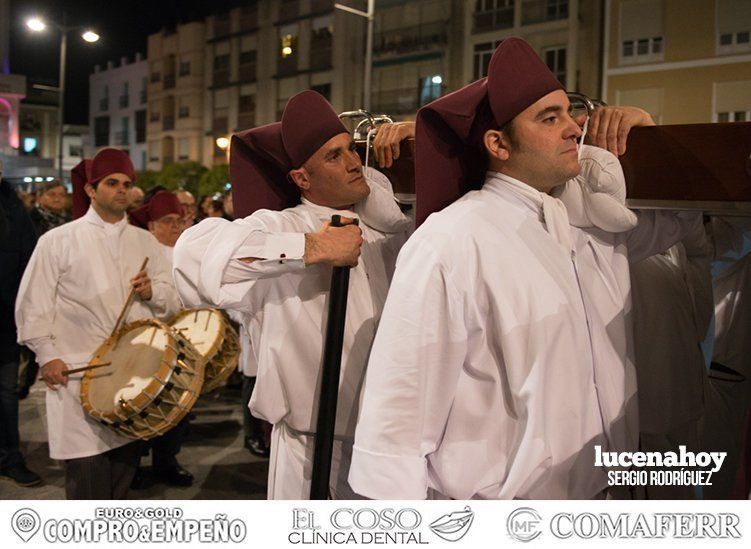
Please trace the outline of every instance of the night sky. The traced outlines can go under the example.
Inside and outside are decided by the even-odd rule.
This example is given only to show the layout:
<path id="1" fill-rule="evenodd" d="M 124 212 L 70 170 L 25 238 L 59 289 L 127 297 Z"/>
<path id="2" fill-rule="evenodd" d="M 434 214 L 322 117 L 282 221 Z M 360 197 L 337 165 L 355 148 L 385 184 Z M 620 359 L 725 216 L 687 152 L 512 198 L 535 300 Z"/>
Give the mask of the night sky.
<path id="1" fill-rule="evenodd" d="M 68 25 L 89 26 L 102 37 L 97 43 L 89 44 L 80 39 L 80 33 L 70 32 L 68 38 L 65 123 L 88 124 L 88 77 L 93 71 L 96 64 L 104 67 L 109 59 L 118 64 L 121 56 L 128 56 L 131 62 L 136 52 L 146 56 L 147 36 L 164 28 L 174 27 L 178 23 L 200 20 L 208 14 L 225 12 L 234 7 L 250 3 L 245 0 L 11 0 L 11 36 L 10 53 L 11 73 L 26 75 L 29 80 L 55 86 L 57 85 L 59 66 L 59 34 L 48 27 L 44 33 L 32 33 L 25 25 L 25 20 L 33 15 L 62 22 L 64 13 Z"/>

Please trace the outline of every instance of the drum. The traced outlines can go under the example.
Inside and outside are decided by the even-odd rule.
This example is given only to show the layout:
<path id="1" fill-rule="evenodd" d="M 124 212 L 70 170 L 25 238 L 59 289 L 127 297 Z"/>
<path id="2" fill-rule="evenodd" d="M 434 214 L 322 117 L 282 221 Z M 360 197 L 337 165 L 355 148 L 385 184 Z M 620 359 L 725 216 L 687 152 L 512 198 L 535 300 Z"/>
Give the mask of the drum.
<path id="1" fill-rule="evenodd" d="M 109 363 L 109 365 L 87 371 L 82 379 L 80 396 L 83 407 L 90 416 L 124 436 L 134 439 L 147 440 L 166 433 L 188 414 L 199 396 L 204 376 L 203 359 L 186 337 L 156 319 L 143 319 L 124 326 L 102 344 L 93 356 L 90 365 Z"/>
<path id="2" fill-rule="evenodd" d="M 190 341 L 205 361 L 205 370 L 204 383 L 201 393 L 205 394 L 224 384 L 238 364 L 240 350 L 238 334 L 230 324 L 228 319 L 221 310 L 210 308 L 203 309 L 188 309 L 178 312 L 169 322 L 170 326 L 179 332 Z"/>

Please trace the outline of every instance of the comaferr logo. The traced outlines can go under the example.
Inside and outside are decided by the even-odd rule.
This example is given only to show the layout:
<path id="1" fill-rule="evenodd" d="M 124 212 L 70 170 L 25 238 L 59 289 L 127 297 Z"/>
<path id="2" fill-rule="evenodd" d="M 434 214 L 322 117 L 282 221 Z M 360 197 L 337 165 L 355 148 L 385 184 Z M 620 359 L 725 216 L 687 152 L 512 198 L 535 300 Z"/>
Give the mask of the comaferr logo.
<path id="1" fill-rule="evenodd" d="M 624 513 L 613 515 L 606 513 L 586 513 L 558 513 L 551 519 L 550 528 L 553 535 L 561 540 L 576 537 L 584 539 L 599 538 L 610 538 L 627 539 L 634 538 L 717 539 L 738 538 L 742 537 L 739 530 L 740 518 L 734 513 L 660 513 L 650 514 L 638 513 L 634 514 Z"/>
<path id="2" fill-rule="evenodd" d="M 474 517 L 474 513 L 467 505 L 463 511 L 455 512 L 441 516 L 429 525 L 431 531 L 439 537 L 447 541 L 455 542 L 463 538 L 471 527 Z"/>

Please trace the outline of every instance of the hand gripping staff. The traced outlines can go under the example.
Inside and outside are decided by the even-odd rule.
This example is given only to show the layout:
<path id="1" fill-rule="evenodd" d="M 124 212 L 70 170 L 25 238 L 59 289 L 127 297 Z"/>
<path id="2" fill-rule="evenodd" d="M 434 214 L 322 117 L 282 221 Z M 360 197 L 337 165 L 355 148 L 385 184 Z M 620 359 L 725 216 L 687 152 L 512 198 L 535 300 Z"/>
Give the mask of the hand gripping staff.
<path id="1" fill-rule="evenodd" d="M 321 380 L 310 495 L 310 500 L 323 500 L 328 499 L 338 394 L 346 313 L 350 267 L 334 267 L 332 274 Z M 336 227 L 344 226 L 339 215 L 332 215 L 331 226 Z M 359 220 L 355 219 L 353 223 L 357 225 Z"/>

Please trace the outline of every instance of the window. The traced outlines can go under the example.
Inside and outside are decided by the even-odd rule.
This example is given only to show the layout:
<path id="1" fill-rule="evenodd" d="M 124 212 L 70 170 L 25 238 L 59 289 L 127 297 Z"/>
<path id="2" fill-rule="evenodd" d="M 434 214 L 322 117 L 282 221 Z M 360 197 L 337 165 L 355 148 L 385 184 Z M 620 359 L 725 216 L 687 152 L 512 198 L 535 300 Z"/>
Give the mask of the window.
<path id="1" fill-rule="evenodd" d="M 296 73 L 298 70 L 298 34 L 299 30 L 298 25 L 289 25 L 280 28 L 278 49 L 277 68 L 279 74 L 284 75 Z"/>
<path id="2" fill-rule="evenodd" d="M 119 108 L 127 108 L 129 103 L 129 85 L 127 81 L 122 84 L 123 85 L 121 94 L 119 98 Z"/>
<path id="3" fill-rule="evenodd" d="M 632 0 L 621 3 L 620 16 L 620 39 L 621 43 L 620 56 L 620 62 L 624 64 L 631 64 L 663 61 L 664 55 L 664 47 L 663 1 L 655 0 Z"/>
<path id="4" fill-rule="evenodd" d="M 734 112 L 718 112 L 716 116 L 718 122 L 743 122 L 751 120 L 751 111 L 736 111 Z"/>
<path id="5" fill-rule="evenodd" d="M 108 98 L 109 100 L 109 88 L 105 85 L 102 91 L 102 95 L 99 101 L 99 111 L 105 111 L 109 109 Z"/>
<path id="6" fill-rule="evenodd" d="M 148 80 L 147 76 L 142 78 L 141 88 L 139 94 L 140 104 L 144 105 L 147 101 L 147 94 Z"/>
<path id="7" fill-rule="evenodd" d="M 728 81 L 718 82 L 713 85 L 714 93 L 713 102 L 715 106 L 715 115 L 714 119 L 718 122 L 746 122 L 751 121 L 751 80 L 736 80 L 734 81 Z"/>
<path id="8" fill-rule="evenodd" d="M 442 88 L 442 79 L 441 75 L 430 75 L 420 79 L 419 84 L 419 106 L 422 106 L 440 97 Z"/>
<path id="9" fill-rule="evenodd" d="M 94 121 L 94 142 L 95 147 L 100 147 L 109 145 L 110 119 L 108 116 L 102 116 L 100 117 L 96 117 Z"/>
<path id="10" fill-rule="evenodd" d="M 146 140 L 146 112 L 145 108 L 135 112 L 135 143 L 144 143 Z"/>
<path id="11" fill-rule="evenodd" d="M 129 117 L 121 117 L 120 130 L 115 133 L 115 145 L 129 145 Z"/>
<path id="12" fill-rule="evenodd" d="M 521 8 L 522 25 L 536 24 L 551 21 L 559 20 L 568 18 L 569 12 L 569 4 L 568 0 L 523 0 Z"/>
<path id="13" fill-rule="evenodd" d="M 230 54 L 225 54 L 214 56 L 213 86 L 220 86 L 227 85 L 229 82 Z"/>
<path id="14" fill-rule="evenodd" d="M 545 49 L 544 58 L 546 64 L 561 83 L 565 85 L 566 77 L 566 48 L 558 48 Z"/>
<path id="15" fill-rule="evenodd" d="M 330 101 L 331 99 L 331 83 L 327 83 L 323 84 L 313 86 L 312 85 L 310 89 L 319 93 L 323 96 Z"/>
<path id="16" fill-rule="evenodd" d="M 331 67 L 331 63 L 333 36 L 333 24 L 331 16 L 317 18 L 313 20 L 312 25 L 310 56 L 310 69 L 325 69 Z"/>
<path id="17" fill-rule="evenodd" d="M 178 160 L 184 161 L 189 159 L 190 145 L 190 138 L 181 138 L 178 142 Z"/>
<path id="18" fill-rule="evenodd" d="M 190 61 L 182 61 L 180 62 L 179 71 L 179 76 L 185 76 L 190 74 L 191 66 Z"/>
<path id="19" fill-rule="evenodd" d="M 751 51 L 751 3 L 747 0 L 718 0 L 716 5 L 717 15 L 717 41 L 719 54 L 726 54 L 741 53 Z"/>
<path id="20" fill-rule="evenodd" d="M 70 144 L 68 147 L 68 156 L 73 157 L 82 157 L 83 153 L 83 150 L 82 145 L 78 144 Z"/>
<path id="21" fill-rule="evenodd" d="M 473 65 L 473 79 L 476 80 L 486 76 L 492 55 L 498 45 L 501 41 L 490 42 L 475 44 L 474 48 Z"/>
<path id="22" fill-rule="evenodd" d="M 149 142 L 148 146 L 149 162 L 158 162 L 159 160 L 160 147 L 158 141 Z"/>
<path id="23" fill-rule="evenodd" d="M 159 72 L 152 72 L 150 78 L 150 82 L 152 83 L 156 83 L 160 81 L 161 80 L 161 76 Z"/>
<path id="24" fill-rule="evenodd" d="M 513 27 L 514 18 L 514 0 L 476 0 L 475 5 L 475 10 L 473 14 L 473 33 L 479 33 Z"/>
<path id="25" fill-rule="evenodd" d="M 240 95 L 238 103 L 238 124 L 237 122 L 238 129 L 247 129 L 255 126 L 255 96 L 250 94 L 246 95 Z"/>
<path id="26" fill-rule="evenodd" d="M 239 58 L 238 77 L 240 82 L 255 82 L 257 78 L 257 52 L 254 48 L 253 50 L 245 51 L 241 52 Z"/>

